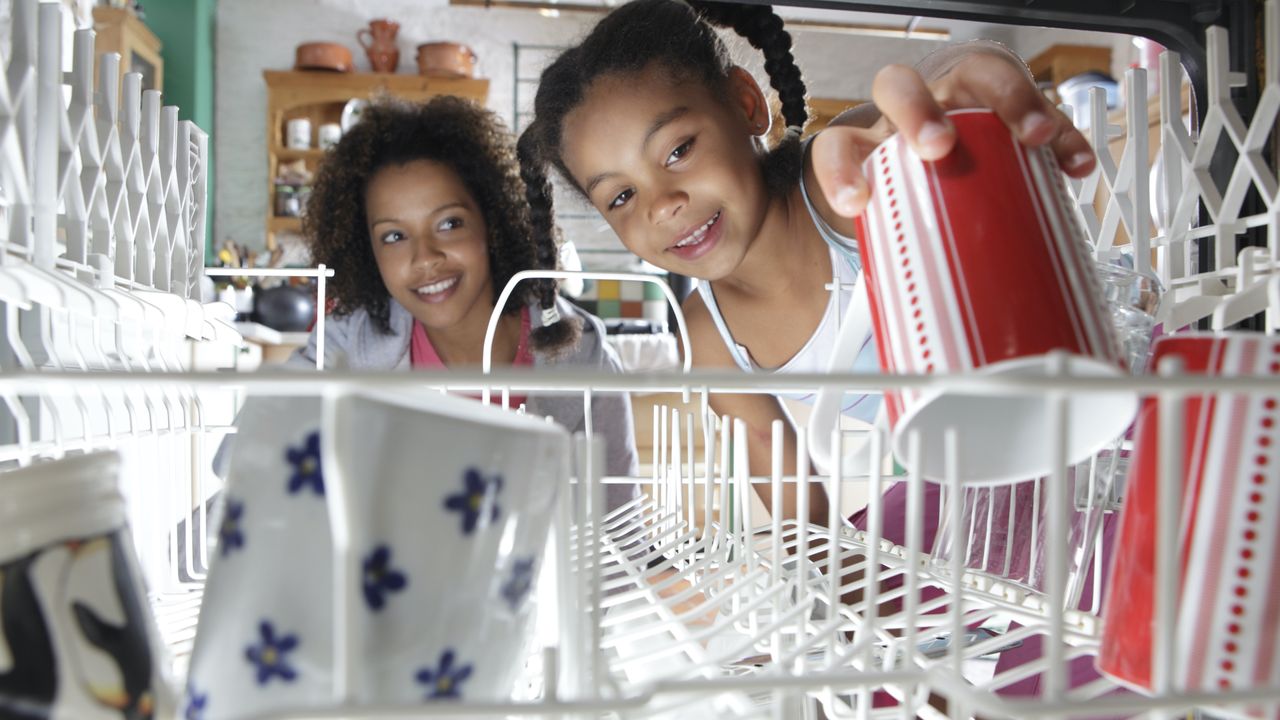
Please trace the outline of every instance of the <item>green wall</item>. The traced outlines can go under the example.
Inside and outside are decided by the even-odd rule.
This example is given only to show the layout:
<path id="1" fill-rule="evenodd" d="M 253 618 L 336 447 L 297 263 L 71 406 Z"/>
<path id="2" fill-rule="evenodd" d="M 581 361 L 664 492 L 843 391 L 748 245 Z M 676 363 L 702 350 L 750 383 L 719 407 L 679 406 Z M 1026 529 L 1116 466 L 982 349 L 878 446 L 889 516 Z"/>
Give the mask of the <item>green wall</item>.
<path id="1" fill-rule="evenodd" d="M 214 181 L 213 154 L 217 147 L 213 134 L 214 102 L 214 19 L 216 0 L 145 0 L 143 4 L 146 24 L 161 40 L 164 65 L 163 101 L 167 105 L 178 105 L 180 119 L 193 121 L 210 136 L 210 152 L 208 172 L 207 236 L 205 240 L 205 260 L 208 265 L 212 258 Z"/>

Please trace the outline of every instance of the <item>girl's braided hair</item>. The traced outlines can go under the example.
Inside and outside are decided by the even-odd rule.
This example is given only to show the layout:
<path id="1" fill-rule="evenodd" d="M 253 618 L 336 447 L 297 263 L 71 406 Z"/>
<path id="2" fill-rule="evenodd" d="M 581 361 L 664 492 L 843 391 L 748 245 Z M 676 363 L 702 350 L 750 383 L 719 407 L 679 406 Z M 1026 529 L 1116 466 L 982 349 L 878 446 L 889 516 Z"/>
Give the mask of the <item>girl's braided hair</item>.
<path id="1" fill-rule="evenodd" d="M 365 209 L 365 194 L 369 181 L 379 170 L 420 160 L 433 161 L 453 169 L 478 204 L 487 228 L 488 256 L 495 297 L 515 273 L 527 269 L 555 269 L 557 253 L 554 233 L 533 234 L 519 166 L 510 136 L 503 122 L 493 113 L 465 99 L 443 95 L 421 104 L 389 98 L 379 98 L 365 109 L 359 122 L 328 152 L 317 173 L 303 220 L 303 231 L 309 243 L 313 261 L 341 269 L 328 284 L 336 301 L 335 314 L 344 315 L 363 308 L 383 332 L 389 332 L 389 295 L 377 267 L 370 240 Z M 577 342 L 580 325 L 563 320 L 553 333 L 540 327 L 531 334 L 532 348 L 544 353 L 556 353 Z M 516 287 L 502 311 L 513 314 L 537 297 L 538 288 L 527 282 Z"/>

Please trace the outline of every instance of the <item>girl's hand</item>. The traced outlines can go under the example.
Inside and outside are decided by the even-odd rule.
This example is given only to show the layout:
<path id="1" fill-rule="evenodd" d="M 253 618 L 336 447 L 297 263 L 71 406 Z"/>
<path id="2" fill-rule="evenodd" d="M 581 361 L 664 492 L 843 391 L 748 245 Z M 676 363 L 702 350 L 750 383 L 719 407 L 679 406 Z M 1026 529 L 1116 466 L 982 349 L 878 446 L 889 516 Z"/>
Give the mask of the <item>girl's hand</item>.
<path id="1" fill-rule="evenodd" d="M 899 131 L 924 160 L 938 160 L 951 151 L 956 141 L 955 129 L 944 115 L 946 110 L 981 106 L 995 111 L 1026 146 L 1051 145 L 1062 169 L 1071 177 L 1082 177 L 1092 171 L 1096 160 L 1091 146 L 1065 115 L 1049 103 L 1014 56 L 992 51 L 966 52 L 936 79 L 928 83 L 917 70 L 896 64 L 883 68 L 873 82 L 873 101 L 881 116 L 870 128 L 848 127 L 838 118 L 815 138 L 810 147 L 810 162 L 806 163 L 807 182 L 815 181 L 822 189 L 822 198 L 813 199 L 840 218 L 850 218 L 863 211 L 871 189 L 861 171 L 862 160 L 879 142 Z M 846 224 L 836 220 L 837 229 Z"/>

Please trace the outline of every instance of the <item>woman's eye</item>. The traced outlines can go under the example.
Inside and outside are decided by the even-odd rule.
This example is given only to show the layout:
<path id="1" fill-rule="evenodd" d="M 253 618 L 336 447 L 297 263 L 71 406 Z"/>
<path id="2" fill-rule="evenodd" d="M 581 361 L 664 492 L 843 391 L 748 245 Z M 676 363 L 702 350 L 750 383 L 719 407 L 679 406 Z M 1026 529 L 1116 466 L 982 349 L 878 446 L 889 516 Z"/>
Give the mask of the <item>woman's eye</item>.
<path id="1" fill-rule="evenodd" d="M 612 210 L 620 207 L 627 202 L 634 193 L 634 191 L 630 189 L 623 191 L 613 198 L 608 205 L 608 208 Z"/>
<path id="2" fill-rule="evenodd" d="M 458 217 L 451 217 L 444 220 L 437 226 L 437 230 L 442 231 L 457 229 L 463 227 L 464 223 L 462 218 Z"/>
<path id="3" fill-rule="evenodd" d="M 381 242 L 385 244 L 392 244 L 402 240 L 406 237 L 400 230 L 393 230 L 385 233 L 381 236 Z"/>
<path id="4" fill-rule="evenodd" d="M 666 165 L 670 166 L 684 157 L 690 152 L 694 144 L 694 140 L 690 139 L 677 147 L 672 151 L 667 160 Z"/>

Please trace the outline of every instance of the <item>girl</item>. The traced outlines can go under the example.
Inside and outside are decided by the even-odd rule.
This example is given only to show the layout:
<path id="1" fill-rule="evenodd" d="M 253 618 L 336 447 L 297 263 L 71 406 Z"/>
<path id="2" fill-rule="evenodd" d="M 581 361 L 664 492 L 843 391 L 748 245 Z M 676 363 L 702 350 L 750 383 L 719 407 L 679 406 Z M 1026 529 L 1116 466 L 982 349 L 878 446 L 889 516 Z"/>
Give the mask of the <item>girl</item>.
<path id="1" fill-rule="evenodd" d="M 806 122 L 805 89 L 780 18 L 767 6 L 741 6 L 714 2 L 686 4 L 677 0 L 635 0 L 613 11 L 577 46 L 566 51 L 543 72 L 535 102 L 535 119 L 519 142 L 521 165 L 539 238 L 553 230 L 545 166 L 552 166 L 597 208 L 631 252 L 664 269 L 700 279 L 699 288 L 685 302 L 693 363 L 700 367 L 739 367 L 745 371 L 824 372 L 836 330 L 837 305 L 848 305 L 848 293 L 825 291 L 825 282 L 853 283 L 861 269 L 851 220 L 865 205 L 871 191 L 860 170 L 862 157 L 897 129 L 926 161 L 940 159 L 954 147 L 955 135 L 943 108 L 992 107 L 1025 145 L 1050 144 L 1064 171 L 1079 177 L 1091 171 L 1095 159 L 1084 137 L 1036 90 L 1024 65 L 997 44 L 953 47 L 930 56 L 917 70 L 892 65 L 877 74 L 873 86 L 874 105 L 849 114 L 804 145 L 799 136 Z M 719 395 L 711 401 L 717 412 L 745 420 L 751 431 L 750 470 L 755 475 L 768 474 L 771 422 L 788 419 L 777 398 L 764 395 Z M 764 95 L 748 73 L 733 64 L 712 25 L 731 27 L 765 55 L 765 69 L 779 97 L 787 130 L 780 144 L 767 152 L 762 143 L 772 116 Z M 900 546 L 905 541 L 906 483 L 897 483 L 884 495 L 884 536 Z M 925 484 L 923 551 L 931 549 L 938 515 L 938 485 Z M 871 419 L 879 398 L 859 397 L 845 408 L 848 414 Z M 826 523 L 825 494 L 815 485 L 810 520 Z M 873 341 L 867 337 L 857 367 L 875 367 Z M 788 432 L 783 456 L 793 464 L 795 435 Z M 1027 660 L 1015 650 L 1000 661 L 1011 667 Z M 778 512 L 794 518 L 794 490 Z M 1088 679 L 1087 669 L 1073 668 L 1073 685 Z M 861 512 L 853 520 L 863 528 Z"/>
<path id="2" fill-rule="evenodd" d="M 314 184 L 303 225 L 315 261 L 338 269 L 329 285 L 336 305 L 325 325 L 326 352 L 350 369 L 375 370 L 479 366 L 487 326 L 499 292 L 517 271 L 556 267 L 556 242 L 551 233 L 532 234 L 511 138 L 495 114 L 457 97 L 439 97 L 419 106 L 387 99 L 374 102 L 323 161 Z M 606 343 L 602 321 L 557 298 L 555 281 L 541 280 L 520 284 L 503 309 L 491 353 L 496 366 L 576 365 L 596 370 L 621 371 L 615 352 Z M 606 439 L 606 474 L 634 477 L 637 466 L 629 396 L 604 394 L 592 403 L 592 428 Z M 579 398 L 532 395 L 511 400 L 526 403 L 530 414 L 549 415 L 572 432 L 584 429 L 583 404 Z M 634 496 L 635 485 L 611 484 L 607 486 L 607 507 L 616 508 Z M 314 367 L 317 339 L 315 335 L 289 360 L 292 365 Z"/>
<path id="3" fill-rule="evenodd" d="M 823 372 L 837 330 L 835 316 L 849 294 L 824 290 L 825 282 L 852 283 L 860 271 L 851 218 L 865 205 L 870 190 L 860 171 L 860 157 L 898 128 L 927 160 L 941 158 L 955 143 L 954 129 L 945 118 L 943 106 L 992 106 L 1026 144 L 1051 143 L 1065 169 L 1078 176 L 1092 169 L 1092 154 L 1083 137 L 1037 91 L 1023 65 L 999 46 L 983 45 L 939 52 L 920 67 L 933 86 L 914 70 L 890 66 L 876 76 L 873 91 L 876 106 L 842 121 L 870 126 L 829 128 L 806 146 L 799 140 L 806 118 L 804 85 L 790 51 L 790 37 L 770 7 L 660 0 L 635 0 L 613 11 L 577 46 L 566 51 L 543 72 L 535 102 L 535 120 L 518 142 L 536 235 L 546 237 L 553 229 L 545 166 L 551 165 L 599 210 L 629 249 L 655 266 L 702 280 L 684 304 L 694 365 L 789 372 Z M 783 142 L 767 152 L 762 143 L 772 117 L 764 95 L 746 70 L 733 65 L 712 24 L 731 27 L 765 54 L 765 68 L 780 99 L 787 130 Z M 769 425 L 787 417 L 777 399 L 766 395 L 719 395 L 712 403 L 717 412 L 745 420 L 752 433 L 750 462 L 753 475 L 769 472 Z M 905 510 L 905 486 L 899 483 L 886 494 L 886 536 L 901 544 L 901 523 L 893 519 Z M 864 419 L 873 418 L 879 398 L 859 396 L 845 411 Z M 826 523 L 825 494 L 815 492 L 811 518 Z M 868 337 L 857 367 L 875 368 L 875 349 Z M 794 432 L 787 434 L 785 457 L 794 462 Z M 936 518 L 936 488 L 930 494 L 926 516 Z M 782 512 L 794 517 L 793 492 Z"/>

